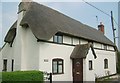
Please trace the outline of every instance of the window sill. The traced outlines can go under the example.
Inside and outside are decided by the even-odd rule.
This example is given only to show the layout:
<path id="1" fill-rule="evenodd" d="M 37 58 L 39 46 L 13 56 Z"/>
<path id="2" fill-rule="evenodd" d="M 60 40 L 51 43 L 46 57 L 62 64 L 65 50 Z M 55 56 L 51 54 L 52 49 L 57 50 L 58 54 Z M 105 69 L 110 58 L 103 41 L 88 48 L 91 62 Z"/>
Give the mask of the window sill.
<path id="1" fill-rule="evenodd" d="M 89 69 L 89 71 L 92 71 L 94 69 Z"/>
<path id="2" fill-rule="evenodd" d="M 60 75 L 65 73 L 53 73 L 53 75 Z"/>
<path id="3" fill-rule="evenodd" d="M 103 68 L 107 70 L 109 68 Z"/>

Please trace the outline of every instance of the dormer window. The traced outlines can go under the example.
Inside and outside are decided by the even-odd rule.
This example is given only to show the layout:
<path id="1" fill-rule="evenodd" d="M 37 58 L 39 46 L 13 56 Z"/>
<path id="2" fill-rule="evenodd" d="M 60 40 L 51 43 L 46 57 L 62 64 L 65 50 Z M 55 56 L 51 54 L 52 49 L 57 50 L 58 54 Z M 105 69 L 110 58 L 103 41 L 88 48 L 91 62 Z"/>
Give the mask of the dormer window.
<path id="1" fill-rule="evenodd" d="M 63 43 L 63 35 L 59 34 L 55 34 L 55 36 L 53 38 L 53 42 L 58 43 Z"/>

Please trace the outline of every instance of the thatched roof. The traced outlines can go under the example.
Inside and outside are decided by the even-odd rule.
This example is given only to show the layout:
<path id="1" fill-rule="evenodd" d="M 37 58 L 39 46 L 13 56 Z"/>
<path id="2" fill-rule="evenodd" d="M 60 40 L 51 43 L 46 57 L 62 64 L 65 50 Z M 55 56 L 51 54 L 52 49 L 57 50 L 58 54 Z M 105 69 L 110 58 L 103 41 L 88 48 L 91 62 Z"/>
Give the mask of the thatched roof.
<path id="1" fill-rule="evenodd" d="M 17 22 L 17 20 L 11 27 L 6 36 L 4 40 L 4 41 L 10 43 L 11 41 L 12 43 L 16 35 Z"/>
<path id="2" fill-rule="evenodd" d="M 35 2 L 31 2 L 28 9 L 27 10 L 20 24 L 21 26 L 28 25 L 30 29 L 31 29 L 36 38 L 42 40 L 48 40 L 57 33 L 62 33 L 73 36 L 86 39 L 92 41 L 94 41 L 110 45 L 114 46 L 113 42 L 108 39 L 103 33 L 87 25 L 83 24 L 82 23 L 75 20 L 57 11 L 43 5 L 39 4 Z M 5 40 L 10 40 L 10 41 L 12 40 L 8 38 L 11 36 L 7 36 Z"/>
<path id="3" fill-rule="evenodd" d="M 93 48 L 92 45 L 88 44 L 85 44 L 81 45 L 76 45 L 70 57 L 71 59 L 80 58 L 86 58 L 90 48 L 91 48 L 94 58 L 98 58 L 97 57 Z"/>

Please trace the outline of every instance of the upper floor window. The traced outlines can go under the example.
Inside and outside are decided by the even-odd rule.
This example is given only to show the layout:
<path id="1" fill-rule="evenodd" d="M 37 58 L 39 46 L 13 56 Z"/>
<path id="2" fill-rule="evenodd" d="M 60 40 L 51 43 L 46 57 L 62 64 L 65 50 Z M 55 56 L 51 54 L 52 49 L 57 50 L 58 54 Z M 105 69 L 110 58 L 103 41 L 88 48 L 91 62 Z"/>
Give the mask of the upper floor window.
<path id="1" fill-rule="evenodd" d="M 63 35 L 60 34 L 56 34 L 53 38 L 53 42 L 59 43 L 63 43 Z"/>
<path id="2" fill-rule="evenodd" d="M 64 64 L 63 59 L 53 59 L 52 62 L 52 70 L 53 74 L 63 74 L 64 70 L 63 65 L 64 67 Z"/>
<path id="3" fill-rule="evenodd" d="M 108 59 L 104 59 L 104 69 L 107 69 L 108 67 Z"/>
<path id="4" fill-rule="evenodd" d="M 93 69 L 93 65 L 92 60 L 89 60 L 89 70 L 92 70 Z"/>

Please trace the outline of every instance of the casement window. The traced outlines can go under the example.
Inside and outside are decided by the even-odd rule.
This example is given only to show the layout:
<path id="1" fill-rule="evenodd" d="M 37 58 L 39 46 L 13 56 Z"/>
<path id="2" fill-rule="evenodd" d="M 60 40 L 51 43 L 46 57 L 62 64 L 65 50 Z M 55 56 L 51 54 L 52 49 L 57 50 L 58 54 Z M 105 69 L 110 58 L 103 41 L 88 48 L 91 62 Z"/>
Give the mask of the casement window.
<path id="1" fill-rule="evenodd" d="M 12 63 L 11 70 L 14 71 L 14 59 L 12 59 Z"/>
<path id="2" fill-rule="evenodd" d="M 107 69 L 108 67 L 108 59 L 104 59 L 104 69 Z"/>
<path id="3" fill-rule="evenodd" d="M 89 60 L 89 70 L 93 70 L 93 65 L 92 60 Z"/>
<path id="4" fill-rule="evenodd" d="M 7 71 L 7 59 L 4 59 L 3 62 L 3 71 Z"/>
<path id="5" fill-rule="evenodd" d="M 63 43 L 63 35 L 60 34 L 56 34 L 53 38 L 53 42 L 58 43 Z"/>
<path id="6" fill-rule="evenodd" d="M 52 62 L 52 73 L 55 74 L 63 74 L 64 72 L 64 63 L 63 59 L 53 59 Z"/>

